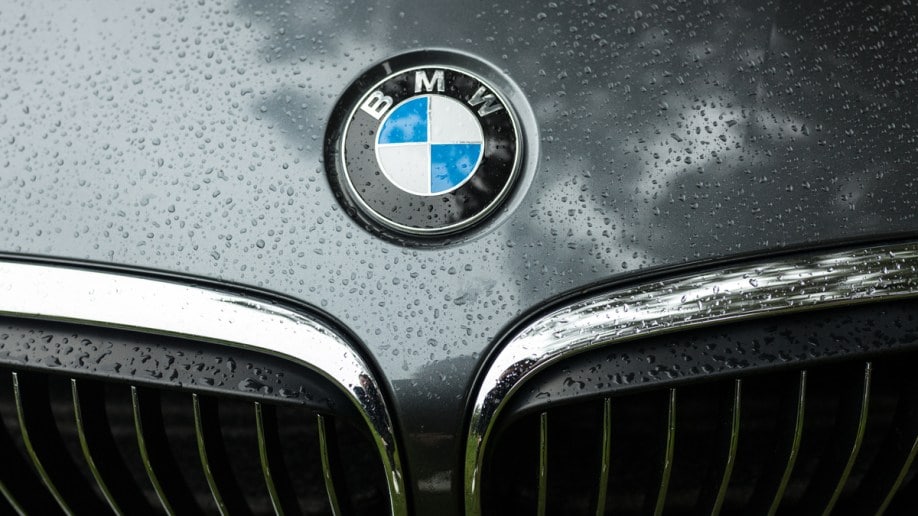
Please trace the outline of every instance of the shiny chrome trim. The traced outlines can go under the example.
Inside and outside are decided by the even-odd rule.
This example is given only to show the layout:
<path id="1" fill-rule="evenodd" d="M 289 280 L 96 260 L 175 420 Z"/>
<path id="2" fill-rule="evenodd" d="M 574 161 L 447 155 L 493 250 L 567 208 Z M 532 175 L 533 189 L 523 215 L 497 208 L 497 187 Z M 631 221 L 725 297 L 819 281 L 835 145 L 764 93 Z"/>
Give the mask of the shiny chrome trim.
<path id="1" fill-rule="evenodd" d="M 400 68 L 388 74 L 369 88 L 365 92 L 349 111 L 343 130 L 340 135 L 338 165 L 342 170 L 349 196 L 370 218 L 387 228 L 403 234 L 418 236 L 442 236 L 461 231 L 476 224 L 494 212 L 495 208 L 501 205 L 516 184 L 521 173 L 524 148 L 523 131 L 514 105 L 509 102 L 507 96 L 489 80 L 463 66 L 449 64 L 443 57 L 431 60 L 428 64 Z M 404 73 L 428 69 L 442 69 L 460 73 L 476 80 L 498 99 L 509 115 L 514 129 L 515 145 L 514 159 L 511 173 L 498 196 L 487 206 L 474 216 L 467 220 L 438 228 L 422 228 L 404 225 L 389 219 L 375 210 L 360 196 L 358 187 L 354 185 L 347 170 L 345 148 L 352 119 L 366 99 L 392 78 Z M 469 57 L 461 54 L 456 56 L 464 60 Z M 383 64 L 390 65 L 388 60 Z M 395 105 L 388 110 L 394 110 Z"/>
<path id="2" fill-rule="evenodd" d="M 78 268 L 0 261 L 0 315 L 67 322 L 140 331 L 209 342 L 268 353 L 303 365 L 322 375 L 343 391 L 359 410 L 372 433 L 385 469 L 392 513 L 398 515 L 407 514 L 407 503 L 402 470 L 391 417 L 377 380 L 367 363 L 347 340 L 331 328 L 302 313 L 263 301 L 213 289 L 124 274 L 86 270 Z"/>
<path id="3" fill-rule="evenodd" d="M 849 305 L 918 295 L 918 243 L 908 243 L 761 262 L 750 266 L 739 266 L 702 274 L 682 276 L 597 295 L 558 309 L 526 325 L 498 350 L 483 373 L 474 398 L 465 457 L 466 512 L 477 515 L 481 513 L 481 465 L 492 426 L 507 401 L 531 377 L 548 366 L 573 355 L 604 346 L 669 332 L 781 313 Z"/>

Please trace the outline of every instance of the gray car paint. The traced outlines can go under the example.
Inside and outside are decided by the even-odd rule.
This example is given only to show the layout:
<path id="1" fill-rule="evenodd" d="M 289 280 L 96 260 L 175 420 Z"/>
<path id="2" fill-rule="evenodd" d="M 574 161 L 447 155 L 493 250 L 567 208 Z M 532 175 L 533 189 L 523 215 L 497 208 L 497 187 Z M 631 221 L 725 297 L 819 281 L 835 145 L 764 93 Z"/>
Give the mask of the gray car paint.
<path id="1" fill-rule="evenodd" d="M 417 512 L 447 514 L 460 512 L 461 447 L 468 393 L 480 362 L 503 329 L 547 300 L 600 282 L 626 280 L 640 271 L 784 248 L 917 233 L 915 188 L 918 115 L 918 10 L 907 2 L 878 6 L 814 2 L 791 6 L 769 2 L 535 2 L 218 2 L 203 0 L 193 3 L 35 0 L 3 3 L 0 12 L 0 250 L 177 271 L 265 288 L 309 303 L 345 323 L 366 346 L 392 390 Z M 324 130 L 337 97 L 366 67 L 402 52 L 433 46 L 471 53 L 503 70 L 525 93 L 537 120 L 540 152 L 529 179 L 496 223 L 463 242 L 432 249 L 405 247 L 372 236 L 346 214 L 329 189 L 322 160 Z"/>

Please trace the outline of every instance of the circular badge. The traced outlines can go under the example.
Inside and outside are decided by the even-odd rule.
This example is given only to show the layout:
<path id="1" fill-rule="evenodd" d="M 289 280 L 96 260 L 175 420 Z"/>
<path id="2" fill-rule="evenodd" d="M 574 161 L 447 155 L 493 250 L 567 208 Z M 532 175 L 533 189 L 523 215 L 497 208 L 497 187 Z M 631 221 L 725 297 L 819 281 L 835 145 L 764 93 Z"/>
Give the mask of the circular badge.
<path id="1" fill-rule="evenodd" d="M 363 91 L 349 112 L 340 141 L 339 183 L 347 195 L 366 216 L 386 229 L 409 235 L 443 235 L 464 230 L 479 222 L 500 205 L 510 191 L 518 173 L 520 157 L 520 134 L 515 115 L 501 94 L 484 79 L 458 67 L 430 65 L 395 71 Z"/>

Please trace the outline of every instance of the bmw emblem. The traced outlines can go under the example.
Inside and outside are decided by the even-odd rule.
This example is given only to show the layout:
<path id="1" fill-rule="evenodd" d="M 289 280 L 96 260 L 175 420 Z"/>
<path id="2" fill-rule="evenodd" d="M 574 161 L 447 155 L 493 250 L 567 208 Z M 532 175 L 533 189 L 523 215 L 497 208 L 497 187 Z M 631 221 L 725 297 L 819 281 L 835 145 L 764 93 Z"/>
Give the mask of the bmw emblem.
<path id="1" fill-rule="evenodd" d="M 521 139 L 516 116 L 502 94 L 484 78 L 454 65 L 431 64 L 394 69 L 386 65 L 385 75 L 368 86 L 356 85 L 360 90 L 349 99 L 343 129 L 329 144 L 336 147 L 333 181 L 344 196 L 369 221 L 387 231 L 410 236 L 441 236 L 465 230 L 481 222 L 505 200 L 512 188 L 519 170 Z"/>

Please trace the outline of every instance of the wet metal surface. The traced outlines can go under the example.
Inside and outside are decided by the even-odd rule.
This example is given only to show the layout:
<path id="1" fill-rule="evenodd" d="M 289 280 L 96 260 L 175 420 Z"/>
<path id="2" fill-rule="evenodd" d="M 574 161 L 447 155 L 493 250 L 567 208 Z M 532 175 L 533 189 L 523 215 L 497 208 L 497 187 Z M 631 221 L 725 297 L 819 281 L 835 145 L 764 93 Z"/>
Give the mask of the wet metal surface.
<path id="1" fill-rule="evenodd" d="M 918 18 L 913 5 L 860 2 L 641 2 L 420 2 L 223 2 L 207 0 L 185 4 L 80 0 L 64 4 L 41 0 L 3 3 L 0 16 L 0 251 L 65 257 L 176 271 L 263 287 L 315 305 L 348 326 L 368 348 L 394 396 L 419 511 L 460 511 L 452 469 L 461 450 L 465 399 L 482 356 L 510 323 L 554 296 L 649 269 L 787 247 L 916 232 L 916 173 L 918 106 L 910 98 L 918 86 Z M 540 150 L 524 194 L 509 199 L 493 225 L 471 239 L 438 249 L 411 249 L 373 236 L 344 212 L 328 183 L 322 153 L 328 117 L 338 97 L 363 69 L 407 50 L 435 47 L 467 52 L 495 65 L 520 86 L 534 112 Z"/>

